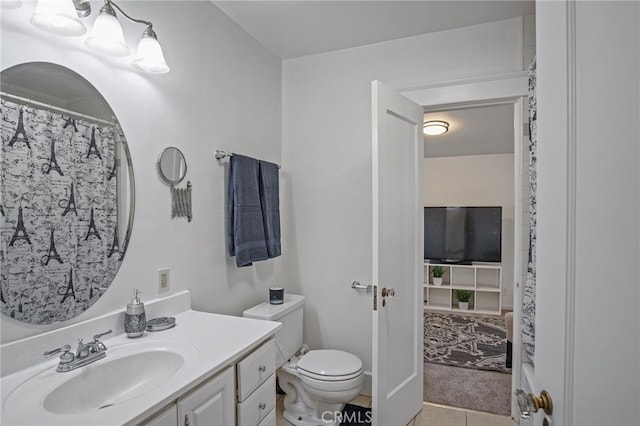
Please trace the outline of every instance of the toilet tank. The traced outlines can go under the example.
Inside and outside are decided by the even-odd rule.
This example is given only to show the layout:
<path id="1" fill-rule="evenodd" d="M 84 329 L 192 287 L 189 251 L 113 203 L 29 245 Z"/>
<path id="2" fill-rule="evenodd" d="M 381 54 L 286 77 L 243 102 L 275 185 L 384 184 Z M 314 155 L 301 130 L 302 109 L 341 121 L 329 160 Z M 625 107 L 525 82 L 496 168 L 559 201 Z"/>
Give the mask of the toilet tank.
<path id="1" fill-rule="evenodd" d="M 278 368 L 280 367 L 296 353 L 303 346 L 303 312 L 304 296 L 291 294 L 285 294 L 283 303 L 276 305 L 265 302 L 249 309 L 243 312 L 243 317 L 264 320 L 281 322 L 283 326 L 275 335 L 275 341 L 277 349 L 276 354 L 276 363 Z"/>

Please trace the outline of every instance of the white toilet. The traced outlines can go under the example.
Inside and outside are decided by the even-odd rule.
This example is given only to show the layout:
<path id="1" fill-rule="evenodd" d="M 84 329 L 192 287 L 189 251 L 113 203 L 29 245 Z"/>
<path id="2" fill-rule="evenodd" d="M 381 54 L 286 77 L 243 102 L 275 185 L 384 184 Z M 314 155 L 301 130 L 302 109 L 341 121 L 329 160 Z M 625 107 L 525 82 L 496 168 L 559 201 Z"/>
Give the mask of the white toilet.
<path id="1" fill-rule="evenodd" d="M 303 312 L 304 296 L 285 294 L 284 304 L 276 305 L 266 302 L 243 312 L 243 317 L 281 322 L 284 326 L 275 336 L 277 350 L 276 364 L 279 368 L 277 374 L 280 386 L 286 393 L 284 400 L 284 417 L 293 424 L 299 426 L 338 425 L 340 419 L 335 417 L 342 409 L 345 403 L 353 399 L 360 393 L 364 380 L 363 362 L 357 357 L 347 352 L 336 350 L 308 350 L 303 344 Z"/>

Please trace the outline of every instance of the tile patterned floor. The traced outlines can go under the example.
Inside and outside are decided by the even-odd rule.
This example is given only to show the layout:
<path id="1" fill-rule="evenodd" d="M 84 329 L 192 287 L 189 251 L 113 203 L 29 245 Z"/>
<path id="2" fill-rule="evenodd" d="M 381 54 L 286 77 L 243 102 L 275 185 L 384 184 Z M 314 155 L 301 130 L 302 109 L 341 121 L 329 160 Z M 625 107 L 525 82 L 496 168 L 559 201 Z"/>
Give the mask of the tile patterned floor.
<path id="1" fill-rule="evenodd" d="M 422 411 L 406 426 L 515 426 L 516 424 L 510 417 L 467 410 L 428 403 L 424 403 Z M 278 395 L 276 410 L 276 426 L 292 426 L 289 422 L 283 418 L 282 414 L 284 410 L 283 403 L 283 395 Z M 366 396 L 361 395 L 349 403 L 360 406 L 369 407 L 371 404 L 371 398 Z"/>

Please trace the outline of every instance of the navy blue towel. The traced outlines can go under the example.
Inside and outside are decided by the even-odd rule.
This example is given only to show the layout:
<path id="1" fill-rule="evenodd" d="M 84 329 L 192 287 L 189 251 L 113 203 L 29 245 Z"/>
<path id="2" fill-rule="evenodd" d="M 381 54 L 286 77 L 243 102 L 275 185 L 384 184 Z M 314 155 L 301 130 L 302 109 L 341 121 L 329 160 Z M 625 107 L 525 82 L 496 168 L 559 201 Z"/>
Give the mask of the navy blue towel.
<path id="1" fill-rule="evenodd" d="M 249 266 L 252 262 L 267 259 L 268 255 L 264 227 L 263 215 L 260 196 L 260 188 L 259 177 L 260 169 L 258 160 L 249 157 L 238 155 L 233 155 L 230 160 L 230 164 L 228 188 L 227 213 L 228 254 L 236 257 L 236 263 L 238 267 Z"/>
<path id="2" fill-rule="evenodd" d="M 262 212 L 266 245 L 269 258 L 273 258 L 281 255 L 281 237 L 279 207 L 279 172 L 277 164 L 264 161 L 259 161 L 260 173 L 260 196 L 262 207 Z"/>

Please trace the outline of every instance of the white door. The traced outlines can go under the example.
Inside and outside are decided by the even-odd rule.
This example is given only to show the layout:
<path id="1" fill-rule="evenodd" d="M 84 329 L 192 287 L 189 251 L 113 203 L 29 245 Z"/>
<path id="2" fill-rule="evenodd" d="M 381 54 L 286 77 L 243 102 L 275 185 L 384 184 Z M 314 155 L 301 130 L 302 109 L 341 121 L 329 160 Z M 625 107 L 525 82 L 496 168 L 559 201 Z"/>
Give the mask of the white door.
<path id="1" fill-rule="evenodd" d="M 375 80 L 372 84 L 373 164 L 373 283 L 375 287 L 373 314 L 372 419 L 373 426 L 405 425 L 421 410 L 423 391 L 423 298 L 421 293 L 423 280 L 423 195 L 422 191 L 423 139 L 422 132 L 423 108 Z"/>
<path id="2" fill-rule="evenodd" d="M 640 185 L 639 138 L 640 94 L 638 87 L 640 68 L 640 7 L 638 2 L 584 2 L 570 1 L 536 2 L 537 50 L 537 133 L 538 137 L 537 256 L 535 366 L 530 383 L 536 396 L 545 388 L 553 398 L 553 410 L 544 423 L 540 414 L 532 425 L 640 425 L 640 372 L 639 317 L 638 310 L 640 271 L 637 264 L 640 257 Z M 601 124 L 614 123 L 606 130 Z M 608 271 L 602 280 L 602 270 Z"/>

